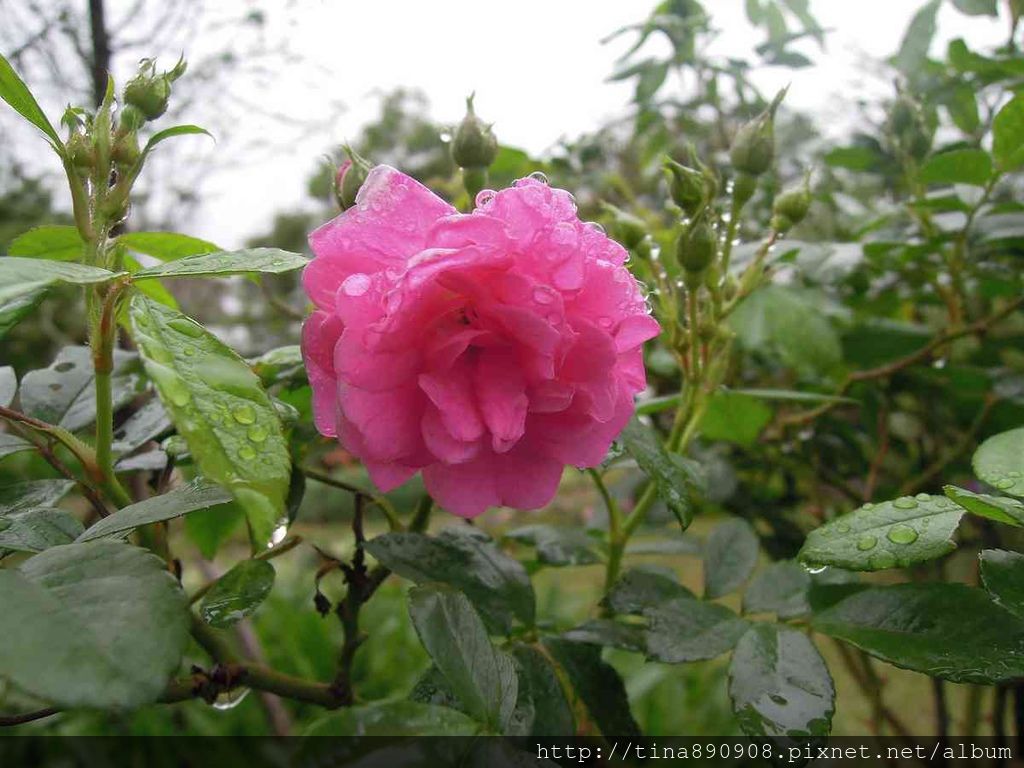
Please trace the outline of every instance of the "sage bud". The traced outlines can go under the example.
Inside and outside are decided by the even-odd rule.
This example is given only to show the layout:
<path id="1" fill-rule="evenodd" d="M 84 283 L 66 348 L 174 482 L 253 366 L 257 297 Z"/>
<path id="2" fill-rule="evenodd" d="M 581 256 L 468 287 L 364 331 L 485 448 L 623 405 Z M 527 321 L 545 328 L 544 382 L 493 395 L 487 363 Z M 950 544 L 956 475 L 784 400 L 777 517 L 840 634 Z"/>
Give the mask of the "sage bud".
<path id="1" fill-rule="evenodd" d="M 783 232 L 802 221 L 806 216 L 809 210 L 812 198 L 809 183 L 810 173 L 804 175 L 804 179 L 801 184 L 785 190 L 775 198 L 773 205 L 773 213 L 772 226 L 776 231 Z"/>
<path id="2" fill-rule="evenodd" d="M 171 70 L 157 75 L 155 71 L 155 61 L 145 58 L 140 64 L 139 73 L 127 83 L 124 92 L 124 103 L 137 108 L 147 120 L 153 120 L 159 117 L 166 111 L 169 101 L 172 83 L 184 73 L 186 66 L 183 59 Z"/>
<path id="3" fill-rule="evenodd" d="M 95 156 L 91 143 L 83 133 L 77 131 L 70 136 L 65 146 L 68 157 L 74 167 L 87 173 L 93 168 L 95 161 Z"/>
<path id="4" fill-rule="evenodd" d="M 133 131 L 120 135 L 116 140 L 112 149 L 111 158 L 119 170 L 125 170 L 131 168 L 138 160 L 140 155 L 137 134 Z"/>
<path id="5" fill-rule="evenodd" d="M 667 176 L 670 195 L 674 203 L 690 216 L 694 216 L 707 202 L 709 198 L 709 191 L 706 176 L 699 171 L 681 164 L 670 158 L 666 158 L 663 167 Z"/>
<path id="6" fill-rule="evenodd" d="M 612 217 L 610 228 L 612 236 L 630 251 L 636 249 L 646 236 L 647 232 L 643 221 L 637 217 L 609 203 L 602 203 L 602 209 Z"/>
<path id="7" fill-rule="evenodd" d="M 343 148 L 349 159 L 342 163 L 336 175 L 334 188 L 336 200 L 343 211 L 355 205 L 357 193 L 368 176 L 371 169 L 369 162 L 347 145 Z"/>
<path id="8" fill-rule="evenodd" d="M 467 114 L 457 128 L 451 146 L 452 159 L 461 168 L 486 168 L 492 164 L 498 152 L 498 143 L 490 125 L 483 123 L 475 113 L 473 103 L 474 95 L 467 97 Z"/>
<path id="9" fill-rule="evenodd" d="M 758 116 L 740 128 L 735 137 L 730 152 L 731 162 L 736 171 L 756 176 L 760 175 L 770 169 L 774 158 L 774 122 L 777 109 L 788 89 L 783 89 L 776 96 L 768 107 Z"/>
<path id="10" fill-rule="evenodd" d="M 687 272 L 696 275 L 702 275 L 711 264 L 717 255 L 718 242 L 715 230 L 707 221 L 705 217 L 701 216 L 690 224 L 681 234 L 676 243 L 676 257 L 681 267 Z"/>

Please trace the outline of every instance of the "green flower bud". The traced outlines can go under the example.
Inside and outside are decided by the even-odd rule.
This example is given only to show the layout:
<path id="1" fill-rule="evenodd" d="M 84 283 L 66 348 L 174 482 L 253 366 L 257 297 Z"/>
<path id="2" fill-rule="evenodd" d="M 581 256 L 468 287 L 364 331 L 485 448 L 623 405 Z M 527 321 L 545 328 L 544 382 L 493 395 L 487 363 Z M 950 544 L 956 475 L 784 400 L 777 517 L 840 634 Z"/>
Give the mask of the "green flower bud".
<path id="1" fill-rule="evenodd" d="M 646 236 L 647 232 L 644 222 L 637 217 L 609 203 L 602 203 L 602 209 L 612 217 L 611 221 L 610 230 L 612 237 L 629 250 L 635 250 Z"/>
<path id="2" fill-rule="evenodd" d="M 74 132 L 70 137 L 65 146 L 68 157 L 75 168 L 87 173 L 93 168 L 95 161 L 95 157 L 92 145 L 86 136 L 80 132 Z"/>
<path id="3" fill-rule="evenodd" d="M 370 163 L 349 146 L 345 145 L 344 150 L 350 159 L 342 164 L 335 178 L 334 189 L 336 200 L 343 211 L 355 205 L 357 193 L 365 181 L 371 169 Z"/>
<path id="4" fill-rule="evenodd" d="M 696 275 L 702 275 L 715 259 L 718 248 L 718 239 L 715 230 L 707 221 L 705 217 L 701 216 L 689 225 L 680 235 L 676 244 L 676 257 L 679 263 L 686 272 Z"/>
<path id="5" fill-rule="evenodd" d="M 111 158 L 119 170 L 123 170 L 130 169 L 139 160 L 140 152 L 137 135 L 133 130 L 117 138 L 111 152 Z"/>
<path id="6" fill-rule="evenodd" d="M 812 199 L 809 182 L 810 174 L 806 173 L 801 184 L 785 190 L 775 198 L 773 205 L 773 227 L 778 231 L 785 231 L 802 221 L 808 213 Z M 779 219 L 779 224 L 789 224 L 782 228 L 775 226 L 775 218 Z"/>
<path id="7" fill-rule="evenodd" d="M 929 118 L 921 104 L 906 93 L 900 92 L 890 111 L 887 123 L 887 131 L 896 149 L 917 160 L 921 160 L 927 155 L 931 148 L 935 130 L 935 120 Z"/>
<path id="8" fill-rule="evenodd" d="M 159 117 L 166 111 L 169 101 L 172 83 L 184 73 L 186 66 L 184 60 L 179 60 L 178 64 L 170 71 L 157 75 L 155 71 L 155 61 L 145 58 L 140 64 L 139 73 L 127 83 L 124 92 L 124 102 L 138 109 L 147 120 L 153 120 Z"/>
<path id="9" fill-rule="evenodd" d="M 776 96 L 768 107 L 758 116 L 740 128 L 735 137 L 730 152 L 731 162 L 736 171 L 756 176 L 760 175 L 770 169 L 774 158 L 774 119 L 778 107 L 785 95 L 787 89 L 783 89 Z"/>
<path id="10" fill-rule="evenodd" d="M 666 156 L 663 166 L 668 180 L 669 192 L 672 199 L 687 215 L 693 216 L 709 201 L 709 187 L 706 176 L 701 172 L 683 165 Z"/>
<path id="11" fill-rule="evenodd" d="M 741 208 L 753 197 L 757 187 L 757 177 L 743 172 L 739 172 L 734 180 L 733 195 L 738 207 Z"/>
<path id="12" fill-rule="evenodd" d="M 131 104 L 126 104 L 118 114 L 118 128 L 119 132 L 125 132 L 136 131 L 144 125 L 146 117 L 139 108 Z"/>
<path id="13" fill-rule="evenodd" d="M 461 168 L 486 168 L 492 164 L 498 152 L 498 143 L 490 125 L 484 123 L 476 116 L 473 104 L 474 94 L 467 98 L 467 113 L 456 130 L 451 146 L 452 159 Z"/>

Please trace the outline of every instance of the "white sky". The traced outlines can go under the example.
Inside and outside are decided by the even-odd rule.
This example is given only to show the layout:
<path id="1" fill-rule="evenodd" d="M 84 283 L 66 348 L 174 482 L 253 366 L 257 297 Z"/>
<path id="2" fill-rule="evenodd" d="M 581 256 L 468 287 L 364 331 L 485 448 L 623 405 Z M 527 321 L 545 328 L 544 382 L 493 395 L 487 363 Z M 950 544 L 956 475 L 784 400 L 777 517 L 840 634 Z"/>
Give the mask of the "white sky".
<path id="1" fill-rule="evenodd" d="M 599 41 L 620 26 L 642 20 L 655 2 L 595 0 L 524 0 L 502 4 L 472 0 L 392 1 L 316 0 L 294 4 L 294 11 L 273 10 L 268 16 L 272 31 L 287 35 L 292 49 L 303 52 L 311 63 L 300 71 L 283 70 L 267 93 L 254 93 L 300 121 L 333 122 L 322 136 L 305 137 L 271 156 L 261 155 L 257 169 L 243 164 L 225 171 L 205 187 L 206 204 L 187 230 L 227 247 L 239 246 L 246 236 L 266 229 L 273 213 L 302 203 L 306 178 L 323 152 L 340 141 L 357 136 L 361 125 L 376 115 L 379 101 L 375 95 L 401 85 L 425 91 L 436 120 L 457 122 L 463 113 L 465 96 L 475 90 L 477 113 L 493 123 L 501 141 L 541 154 L 563 137 L 591 130 L 626 108 L 631 86 L 605 81 L 630 37 L 603 46 Z M 817 62 L 814 68 L 765 70 L 758 74 L 759 82 L 767 91 L 791 82 L 788 105 L 818 113 L 826 130 L 836 130 L 853 111 L 851 96 L 887 91 L 885 76 L 864 67 L 868 57 L 878 59 L 895 51 L 910 18 L 925 0 L 810 0 L 813 13 L 830 33 L 824 54 L 811 41 L 800 48 Z M 745 21 L 742 0 L 704 0 L 722 34 L 713 50 L 730 53 L 747 52 L 763 40 Z M 983 42 L 1003 39 L 1006 25 L 962 16 L 949 7 L 942 8 L 938 46 L 956 35 Z M 281 130 L 256 118 L 237 128 L 241 133 L 256 136 Z M 330 104 L 340 101 L 348 108 L 331 121 Z M 197 45 L 215 46 L 217 41 L 197 41 Z M 260 3 L 280 10 L 289 6 Z"/>

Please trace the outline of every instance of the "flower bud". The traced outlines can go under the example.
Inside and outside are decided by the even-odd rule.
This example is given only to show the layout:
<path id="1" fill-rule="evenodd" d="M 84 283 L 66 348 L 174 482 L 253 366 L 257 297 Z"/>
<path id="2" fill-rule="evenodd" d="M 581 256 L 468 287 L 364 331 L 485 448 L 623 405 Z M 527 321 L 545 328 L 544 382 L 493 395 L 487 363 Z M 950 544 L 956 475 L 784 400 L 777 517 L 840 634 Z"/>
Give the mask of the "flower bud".
<path id="1" fill-rule="evenodd" d="M 124 92 L 125 103 L 138 109 L 147 120 L 153 120 L 159 117 L 166 111 L 169 101 L 172 83 L 185 72 L 185 60 L 179 60 L 178 64 L 171 70 L 158 75 L 155 72 L 155 64 L 153 60 L 145 59 L 140 64 L 139 73 L 127 83 Z"/>
<path id="2" fill-rule="evenodd" d="M 118 128 L 119 132 L 125 132 L 136 131 L 144 125 L 146 117 L 139 108 L 131 104 L 125 104 L 118 114 Z"/>
<path id="3" fill-rule="evenodd" d="M 760 175 L 770 169 L 774 158 L 774 120 L 777 109 L 785 95 L 787 89 L 783 89 L 776 96 L 768 107 L 758 116 L 740 128 L 735 137 L 730 152 L 731 162 L 736 171 L 756 176 Z"/>
<path id="4" fill-rule="evenodd" d="M 775 198 L 773 205 L 773 214 L 772 225 L 775 230 L 782 232 L 801 222 L 807 215 L 812 200 L 809 182 L 811 174 L 807 173 L 801 184 L 785 190 Z M 781 228 L 775 224 L 782 224 Z"/>
<path id="5" fill-rule="evenodd" d="M 663 166 L 667 176 L 670 195 L 673 201 L 689 216 L 693 216 L 710 200 L 708 180 L 704 173 L 681 164 L 666 156 Z"/>
<path id="6" fill-rule="evenodd" d="M 68 157 L 74 167 L 87 173 L 92 169 L 95 162 L 95 156 L 91 143 L 83 133 L 77 131 L 70 136 L 65 146 Z"/>
<path id="7" fill-rule="evenodd" d="M 887 123 L 888 132 L 897 149 L 918 160 L 922 159 L 930 152 L 935 129 L 934 122 L 930 121 L 921 104 L 907 94 L 901 92 L 893 104 Z"/>
<path id="8" fill-rule="evenodd" d="M 120 136 L 116 140 L 111 152 L 111 158 L 119 170 L 123 170 L 130 169 L 139 160 L 140 152 L 137 135 L 133 130 Z"/>
<path id="9" fill-rule="evenodd" d="M 743 207 L 753 196 L 757 187 L 757 177 L 740 171 L 737 175 L 734 181 L 733 192 L 733 196 L 738 209 Z"/>
<path id="10" fill-rule="evenodd" d="M 629 250 L 634 250 L 643 240 L 647 234 L 644 222 L 637 217 L 609 203 L 602 203 L 603 210 L 612 217 L 610 228 L 611 236 Z"/>
<path id="11" fill-rule="evenodd" d="M 349 159 L 345 160 L 339 168 L 335 177 L 334 191 L 337 202 L 343 211 L 355 205 L 357 193 L 366 179 L 371 169 L 369 162 L 347 145 L 343 148 Z"/>
<path id="12" fill-rule="evenodd" d="M 711 265 L 717 254 L 718 244 L 717 235 L 714 229 L 707 221 L 705 217 L 701 216 L 690 224 L 681 234 L 676 243 L 676 257 L 679 263 L 686 272 L 696 275 L 701 275 Z"/>
<path id="13" fill-rule="evenodd" d="M 498 143 L 490 125 L 484 123 L 476 116 L 473 104 L 474 94 L 467 98 L 467 113 L 455 132 L 451 147 L 452 159 L 461 168 L 486 168 L 492 164 L 498 152 Z"/>

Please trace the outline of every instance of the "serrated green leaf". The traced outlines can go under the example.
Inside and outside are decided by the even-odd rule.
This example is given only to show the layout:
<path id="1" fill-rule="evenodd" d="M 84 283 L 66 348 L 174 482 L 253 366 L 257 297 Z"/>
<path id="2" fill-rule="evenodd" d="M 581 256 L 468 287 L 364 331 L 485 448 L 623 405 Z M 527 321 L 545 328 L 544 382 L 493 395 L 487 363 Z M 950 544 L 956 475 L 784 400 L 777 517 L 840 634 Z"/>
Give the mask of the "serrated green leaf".
<path id="1" fill-rule="evenodd" d="M 1024 164 L 1024 96 L 1017 95 L 1000 109 L 993 122 L 993 154 L 998 168 L 1002 171 L 1006 172 L 1015 170 Z"/>
<path id="2" fill-rule="evenodd" d="M 623 574 L 604 598 L 603 602 L 614 614 L 641 614 L 644 610 L 669 601 L 683 598 L 696 599 L 692 592 L 677 581 L 673 575 L 660 569 L 637 567 L 629 570 Z"/>
<path id="3" fill-rule="evenodd" d="M 83 264 L 55 261 L 44 259 L 9 256 L 0 258 L 0 306 L 9 304 L 57 283 L 65 283 L 82 285 L 99 284 L 114 279 L 122 274 Z"/>
<path id="4" fill-rule="evenodd" d="M 63 147 L 63 143 L 24 81 L 20 78 L 6 58 L 0 55 L 0 97 L 6 102 L 17 112 L 37 128 L 46 136 L 53 147 L 59 151 Z"/>
<path id="5" fill-rule="evenodd" d="M 932 156 L 920 170 L 920 180 L 927 184 L 966 184 L 980 186 L 985 186 L 991 178 L 993 169 L 991 157 L 986 151 L 979 149 L 957 149 Z"/>
<path id="6" fill-rule="evenodd" d="M 61 479 L 28 481 L 0 487 L 0 515 L 10 515 L 31 510 L 38 507 L 52 507 L 69 492 L 74 485 L 74 481 Z"/>
<path id="7" fill-rule="evenodd" d="M 95 420 L 95 377 L 91 351 L 88 347 L 72 346 L 63 348 L 48 368 L 30 371 L 22 378 L 20 395 L 22 410 L 27 414 L 46 422 L 58 425 L 72 432 L 91 425 Z M 117 349 L 114 354 L 114 369 L 111 375 L 112 403 L 115 410 L 129 403 L 141 390 L 143 381 L 137 355 Z"/>
<path id="8" fill-rule="evenodd" d="M 1004 524 L 1020 527 L 1024 527 L 1024 503 L 1016 499 L 975 493 L 955 486 L 945 486 L 944 491 L 947 497 L 957 504 L 973 514 L 991 519 Z"/>
<path id="9" fill-rule="evenodd" d="M 1002 550 L 984 550 L 979 554 L 981 576 L 984 587 L 996 603 L 1020 618 L 1024 618 L 1024 554 Z"/>
<path id="10" fill-rule="evenodd" d="M 981 15 L 998 16 L 998 11 L 997 0 L 953 0 L 954 6 L 964 14 L 975 16 Z"/>
<path id="11" fill-rule="evenodd" d="M 700 433 L 706 440 L 731 442 L 744 447 L 750 447 L 756 442 L 762 430 L 771 421 L 773 414 L 772 410 L 758 399 L 734 391 L 718 390 L 711 397 L 703 417 L 700 422 Z"/>
<path id="12" fill-rule="evenodd" d="M 750 583 L 744 593 L 742 603 L 744 613 L 773 613 L 780 619 L 787 619 L 807 614 L 811 611 L 807 596 L 812 583 L 811 574 L 798 563 L 793 561 L 780 561 L 771 564 L 757 574 Z"/>
<path id="13" fill-rule="evenodd" d="M 729 667 L 729 692 L 740 728 L 750 737 L 785 737 L 796 739 L 827 736 L 831 729 L 831 722 L 835 707 L 835 689 L 827 667 L 811 640 L 799 630 L 768 623 L 759 623 L 750 628 L 738 642 Z"/>
<path id="14" fill-rule="evenodd" d="M 740 618 L 727 608 L 721 605 L 684 597 L 661 603 L 655 606 L 644 609 L 642 614 L 648 621 L 645 635 L 647 656 L 654 660 L 669 663 L 681 663 L 714 658 L 732 649 L 748 627 L 748 622 Z"/>
<path id="15" fill-rule="evenodd" d="M 499 733 L 503 733 L 511 718 L 517 699 L 518 681 L 514 663 L 509 656 L 496 650 L 492 645 L 482 622 L 465 595 L 450 587 L 439 585 L 414 587 L 409 593 L 409 611 L 421 641 L 466 711 L 475 719 Z"/>
<path id="16" fill-rule="evenodd" d="M 129 305 L 132 328 L 150 378 L 154 383 L 163 403 L 204 476 L 228 489 L 246 512 L 255 547 L 261 548 L 268 542 L 277 523 L 286 516 L 285 502 L 290 484 L 290 459 L 277 413 L 255 374 L 236 353 L 191 319 L 137 294 Z"/>
<path id="17" fill-rule="evenodd" d="M 40 304 L 48 289 L 48 284 L 43 284 L 28 288 L 23 292 L 7 300 L 0 300 L 0 340 L 19 322 L 29 314 Z"/>
<path id="18" fill-rule="evenodd" d="M 199 480 L 195 480 L 186 485 L 125 507 L 98 521 L 79 536 L 77 540 L 81 542 L 126 534 L 140 526 L 173 519 L 195 511 L 225 504 L 231 501 L 232 496 L 219 486 Z"/>
<path id="19" fill-rule="evenodd" d="M 62 261 L 77 261 L 83 258 L 85 244 L 76 227 L 63 225 L 47 225 L 34 228 L 16 237 L 8 246 L 8 255 L 12 256 Z"/>
<path id="20" fill-rule="evenodd" d="M 1024 677 L 1024 622 L 994 603 L 984 591 L 956 583 L 913 583 L 867 589 L 857 592 L 816 616 L 812 622 L 814 630 L 849 643 L 875 657 L 900 667 L 956 682 L 991 684 Z"/>
<path id="21" fill-rule="evenodd" d="M 682 457 L 668 453 L 651 430 L 634 417 L 622 432 L 620 438 L 626 450 L 636 461 L 640 468 L 655 485 L 658 494 L 675 516 L 683 531 L 691 524 L 694 514 L 693 499 L 699 492 L 702 484 L 693 465 Z"/>
<path id="22" fill-rule="evenodd" d="M 480 732 L 480 725 L 464 714 L 454 709 L 412 701 L 395 701 L 374 703 L 347 708 L 324 715 L 308 726 L 303 735 L 309 737 L 351 737 L 458 736 L 472 736 Z"/>
<path id="23" fill-rule="evenodd" d="M 227 628 L 255 612 L 271 592 L 275 579 L 275 571 L 271 563 L 264 560 L 251 559 L 240 562 L 219 578 L 201 601 L 199 610 L 201 618 L 209 625 L 219 628 Z"/>
<path id="24" fill-rule="evenodd" d="M 640 730 L 632 714 L 624 684 L 615 668 L 603 661 L 600 647 L 551 637 L 543 639 L 543 645 L 558 664 L 576 696 L 586 709 L 590 719 L 605 737 L 640 737 Z"/>
<path id="25" fill-rule="evenodd" d="M 510 646 L 510 651 L 518 666 L 518 687 L 520 701 L 528 700 L 532 710 L 532 721 L 526 735 L 537 737 L 558 737 L 575 732 L 574 716 L 551 658 L 541 650 L 541 646 L 516 643 Z"/>
<path id="26" fill-rule="evenodd" d="M 7 433 L 0 433 L 0 459 L 22 452 L 35 449 L 33 444 L 15 435 Z"/>
<path id="27" fill-rule="evenodd" d="M 218 275 L 222 276 L 255 273 L 277 274 L 302 269 L 309 261 L 304 255 L 273 248 L 252 248 L 233 252 L 221 251 L 190 256 L 140 270 L 134 274 L 134 280 L 143 280 L 151 278 L 193 277 Z"/>
<path id="28" fill-rule="evenodd" d="M 179 136 L 200 134 L 213 138 L 212 134 L 205 129 L 195 125 L 179 125 L 159 131 L 151 136 L 144 147 L 142 154 L 143 159 L 159 144 L 168 139 Z"/>
<path id="29" fill-rule="evenodd" d="M 936 19 L 941 0 L 931 0 L 916 13 L 907 29 L 893 63 L 899 70 L 908 75 L 916 74 L 928 58 L 928 52 L 937 29 Z"/>
<path id="30" fill-rule="evenodd" d="M 419 584 L 434 582 L 446 584 L 462 591 L 481 614 L 490 630 L 500 634 L 510 633 L 515 617 L 528 627 L 533 626 L 535 606 L 533 589 L 526 571 L 519 562 L 502 552 L 492 540 L 481 532 L 467 527 L 447 528 L 435 537 L 413 532 L 394 532 L 383 534 L 366 543 L 366 549 L 373 557 L 396 573 Z"/>
<path id="31" fill-rule="evenodd" d="M 855 511 L 830 522 L 811 532 L 799 554 L 799 559 L 811 566 L 831 565 L 858 571 L 872 571 L 912 565 L 941 557 L 956 548 L 953 538 L 964 509 L 943 497 L 920 494 L 916 497 L 907 496 L 875 504 L 866 504 Z"/>
<path id="32" fill-rule="evenodd" d="M 1024 496 L 1024 426 L 992 436 L 983 442 L 975 452 L 972 458 L 972 465 L 978 478 L 1004 492 L 1017 496 Z"/>
<path id="33" fill-rule="evenodd" d="M 507 532 L 504 538 L 524 543 L 535 548 L 538 561 L 543 564 L 553 566 L 585 565 L 600 562 L 600 557 L 596 550 L 597 542 L 583 530 L 576 526 L 555 526 L 544 524 L 535 524 L 517 528 Z"/>
<path id="34" fill-rule="evenodd" d="M 611 619 L 599 619 L 590 620 L 563 633 L 563 637 L 569 641 L 592 644 L 626 650 L 641 653 L 646 650 L 646 640 L 645 627 L 641 625 L 622 622 Z"/>
<path id="35" fill-rule="evenodd" d="M 54 508 L 37 507 L 0 516 L 0 551 L 7 550 L 26 552 L 40 552 L 54 546 L 71 543 L 83 530 L 82 524 L 67 511 Z"/>
<path id="36" fill-rule="evenodd" d="M 0 570 L 0 611 L 5 650 L 0 656 L 0 674 L 28 693 L 61 707 L 130 708 L 155 701 L 163 692 L 171 674 L 177 669 L 189 635 L 186 597 L 162 560 L 143 550 L 121 543 L 103 541 L 55 546 L 27 560 L 18 569 Z"/>
<path id="37" fill-rule="evenodd" d="M 706 543 L 704 551 L 704 595 L 706 599 L 714 599 L 733 592 L 745 583 L 757 565 L 759 549 L 758 537 L 748 522 L 738 518 L 732 518 L 721 523 L 713 530 Z"/>
<path id="38" fill-rule="evenodd" d="M 160 259 L 162 261 L 172 261 L 187 257 L 215 252 L 222 250 L 212 243 L 201 239 L 177 233 L 167 232 L 131 232 L 120 235 L 117 239 L 117 243 L 133 251 Z"/>

